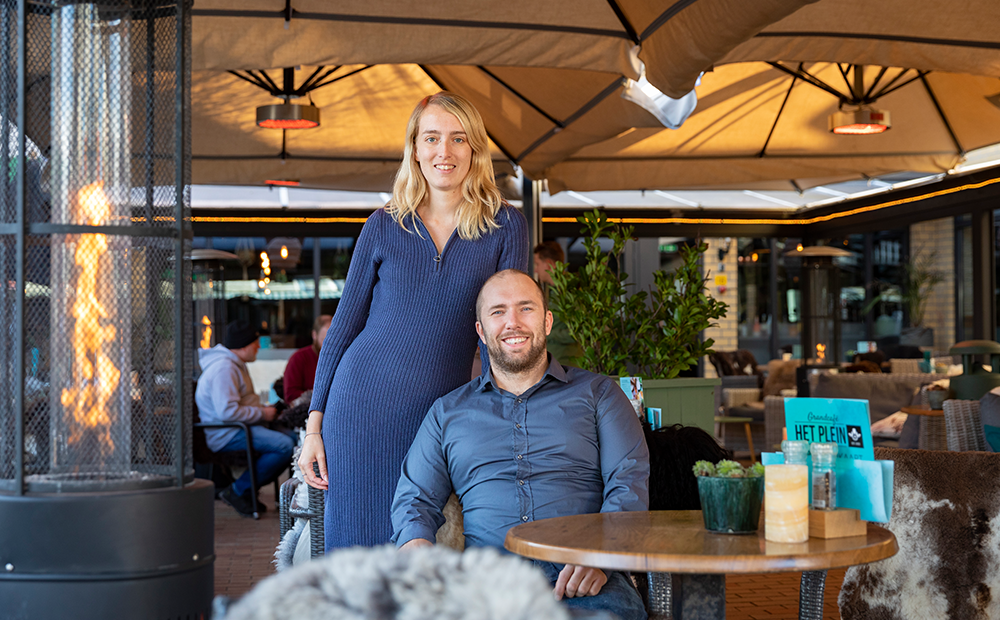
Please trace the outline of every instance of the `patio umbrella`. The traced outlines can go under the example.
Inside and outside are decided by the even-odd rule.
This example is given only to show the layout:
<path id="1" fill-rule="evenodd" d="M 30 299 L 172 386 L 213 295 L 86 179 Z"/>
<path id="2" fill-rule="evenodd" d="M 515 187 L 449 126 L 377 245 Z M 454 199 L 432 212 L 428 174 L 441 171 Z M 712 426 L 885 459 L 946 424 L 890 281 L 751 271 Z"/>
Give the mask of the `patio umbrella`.
<path id="1" fill-rule="evenodd" d="M 278 68 L 301 65 L 390 64 L 400 63 L 542 67 L 593 70 L 639 78 L 634 47 L 639 46 L 638 59 L 645 62 L 648 81 L 671 97 L 680 97 L 692 89 L 699 74 L 738 44 L 767 26 L 815 0 L 640 0 L 507 0 L 491 3 L 462 0 L 375 0 L 353 3 L 332 3 L 320 0 L 199 0 L 192 13 L 193 70 L 212 69 L 220 70 Z"/>
<path id="2" fill-rule="evenodd" d="M 545 171 L 551 194 L 564 189 L 588 190 L 686 188 L 731 186 L 766 189 L 796 189 L 837 181 L 902 171 L 945 172 L 960 162 L 965 151 L 1000 142 L 1000 78 L 972 75 L 863 67 L 863 91 L 874 95 L 886 90 L 876 101 L 876 107 L 890 111 L 893 128 L 879 135 L 836 135 L 829 132 L 828 117 L 837 110 L 853 84 L 852 68 L 831 63 L 797 64 L 736 63 L 721 66 L 704 76 L 698 89 L 698 107 L 678 131 L 640 128 L 585 148 Z"/>
<path id="3" fill-rule="evenodd" d="M 1000 4 L 994 0 L 965 0 L 943 3 L 938 0 L 881 0 L 877 4 L 860 0 L 822 0 L 770 25 L 717 60 L 716 65 L 750 61 L 838 62 L 869 65 L 889 66 L 1000 77 Z"/>
<path id="4" fill-rule="evenodd" d="M 621 97 L 629 87 L 619 74 L 570 69 L 401 64 L 397 65 L 351 65 L 338 68 L 326 78 L 332 82 L 311 92 L 308 97 L 321 111 L 320 127 L 285 131 L 256 127 L 255 107 L 275 103 L 275 96 L 247 82 L 262 73 L 194 71 L 192 83 L 193 182 L 200 184 L 261 184 L 268 180 L 300 182 L 303 186 L 368 191 L 389 191 L 402 154 L 405 129 L 411 111 L 420 99 L 444 88 L 467 96 L 480 111 L 491 139 L 496 175 L 512 174 L 516 162 L 532 177 L 585 145 L 608 138 L 635 126 L 663 127 L 647 110 Z M 316 67 L 305 67 L 296 72 L 298 84 L 314 73 Z"/>

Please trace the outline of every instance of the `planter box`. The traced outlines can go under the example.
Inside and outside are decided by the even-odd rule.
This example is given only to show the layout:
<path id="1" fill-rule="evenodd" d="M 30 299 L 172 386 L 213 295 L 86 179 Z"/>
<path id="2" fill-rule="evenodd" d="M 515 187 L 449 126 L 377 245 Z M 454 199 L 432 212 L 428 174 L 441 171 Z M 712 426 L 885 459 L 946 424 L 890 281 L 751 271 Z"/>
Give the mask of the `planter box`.
<path id="1" fill-rule="evenodd" d="M 715 392 L 719 387 L 722 380 L 714 378 L 643 379 L 643 384 L 643 394 L 646 407 L 660 408 L 662 412 L 662 425 L 667 426 L 678 423 L 687 426 L 697 426 L 714 436 Z"/>

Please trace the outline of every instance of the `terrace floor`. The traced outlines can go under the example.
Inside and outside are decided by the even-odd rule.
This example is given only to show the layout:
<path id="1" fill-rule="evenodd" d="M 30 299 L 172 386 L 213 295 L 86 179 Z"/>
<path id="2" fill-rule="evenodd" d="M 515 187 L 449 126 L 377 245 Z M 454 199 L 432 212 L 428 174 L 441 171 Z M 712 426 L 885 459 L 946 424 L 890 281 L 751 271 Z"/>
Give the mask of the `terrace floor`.
<path id="1" fill-rule="evenodd" d="M 232 509 L 220 501 L 216 501 L 215 542 L 216 547 L 215 580 L 215 593 L 235 599 L 248 591 L 261 580 L 274 573 L 273 554 L 279 540 L 279 522 L 275 505 L 273 485 L 261 490 L 261 497 L 268 505 L 268 512 L 258 521 L 242 518 Z M 798 616 L 798 594 L 800 573 L 729 575 L 726 582 L 727 600 L 727 619 L 732 620 L 795 620 Z M 840 620 L 837 599 L 844 576 L 844 568 L 828 572 L 824 606 L 824 620 Z"/>

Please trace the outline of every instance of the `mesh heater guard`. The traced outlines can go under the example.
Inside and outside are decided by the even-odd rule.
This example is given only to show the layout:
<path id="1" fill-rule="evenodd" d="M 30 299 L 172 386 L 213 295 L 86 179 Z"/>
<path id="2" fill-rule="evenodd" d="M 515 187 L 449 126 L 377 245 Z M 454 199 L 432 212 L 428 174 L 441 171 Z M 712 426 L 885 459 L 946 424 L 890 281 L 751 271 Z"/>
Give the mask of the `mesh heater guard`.
<path id="1" fill-rule="evenodd" d="M 12 327 L 0 331 L 0 365 L 7 380 L 0 387 L 0 492 L 38 493 L 128 490 L 182 485 L 194 478 L 191 451 L 191 391 L 192 348 L 190 240 L 189 34 L 190 16 L 177 17 L 177 4 L 153 0 L 113 0 L 95 4 L 62 1 L 22 2 L 26 10 L 19 15 L 16 3 L 0 2 L 0 140 L 0 172 L 0 251 L 4 286 L 0 288 L 0 324 Z M 19 19 L 24 16 L 25 62 L 22 76 L 18 76 Z M 24 119 L 15 118 L 19 97 L 23 97 Z"/>

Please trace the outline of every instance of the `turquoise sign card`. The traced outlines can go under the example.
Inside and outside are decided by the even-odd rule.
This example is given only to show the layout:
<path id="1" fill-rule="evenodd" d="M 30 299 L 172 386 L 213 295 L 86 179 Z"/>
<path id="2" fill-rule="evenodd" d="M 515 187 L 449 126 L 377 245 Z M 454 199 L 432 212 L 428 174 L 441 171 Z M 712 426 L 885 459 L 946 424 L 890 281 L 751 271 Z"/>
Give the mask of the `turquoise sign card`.
<path id="1" fill-rule="evenodd" d="M 811 442 L 836 442 L 838 446 L 837 461 L 858 460 L 874 461 L 874 454 L 870 420 L 867 400 L 810 398 L 786 398 L 785 403 L 785 411 L 787 438 L 791 440 L 803 440 Z"/>

